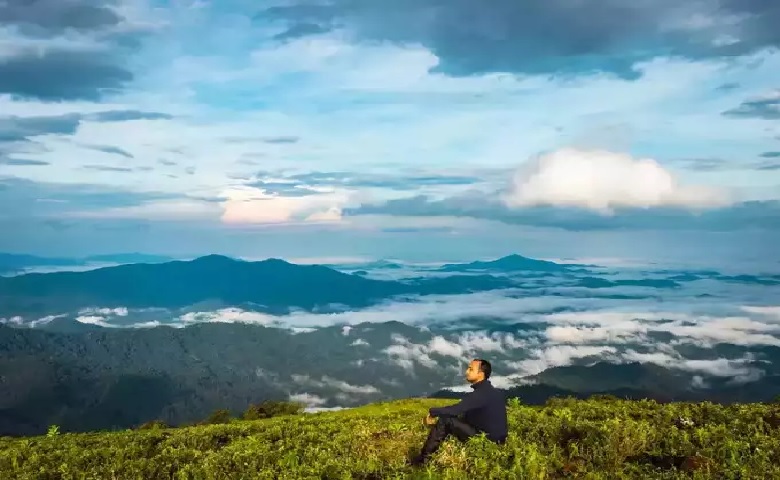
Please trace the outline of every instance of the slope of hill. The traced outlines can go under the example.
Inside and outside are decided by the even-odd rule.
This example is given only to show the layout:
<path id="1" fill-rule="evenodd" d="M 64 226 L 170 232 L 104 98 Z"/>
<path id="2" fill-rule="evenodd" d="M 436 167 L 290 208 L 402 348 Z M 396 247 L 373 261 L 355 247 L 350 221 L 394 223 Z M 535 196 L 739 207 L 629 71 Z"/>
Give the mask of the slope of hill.
<path id="1" fill-rule="evenodd" d="M 410 378 L 405 369 L 381 352 L 394 344 L 393 335 L 400 335 L 412 341 L 423 341 L 421 330 L 396 322 L 382 324 L 353 325 L 349 336 L 344 335 L 340 325 L 297 334 L 287 329 L 243 324 L 208 323 L 181 328 L 161 327 L 149 329 L 118 330 L 96 327 L 85 331 L 69 333 L 0 326 L 0 435 L 29 435 L 44 432 L 49 424 L 56 423 L 66 431 L 121 428 L 159 418 L 172 425 L 186 423 L 202 417 L 219 407 L 241 412 L 251 403 L 263 400 L 286 400 L 294 395 L 306 394 L 328 407 L 331 400 L 342 406 L 352 406 L 367 402 L 427 393 L 453 383 L 460 372 L 443 372 L 435 365 L 416 369 L 415 376 Z M 376 350 L 375 359 L 363 359 L 368 347 Z M 353 344 L 359 338 L 364 344 Z"/>
<path id="2" fill-rule="evenodd" d="M 454 359 L 432 351 L 412 369 L 406 352 L 427 344 L 438 335 L 456 340 L 446 331 L 425 330 L 398 322 L 356 324 L 349 326 L 348 335 L 340 324 L 305 332 L 241 323 L 201 323 L 184 328 L 116 329 L 88 326 L 70 333 L 0 326 L 0 435 L 30 435 L 44 433 L 49 424 L 59 424 L 67 432 L 127 427 L 158 418 L 170 425 L 181 425 L 203 417 L 219 407 L 239 413 L 256 401 L 303 398 L 315 405 L 352 407 L 376 401 L 427 395 L 462 382 L 462 370 L 453 368 Z M 769 347 L 755 353 L 760 361 L 753 367 L 764 376 L 752 382 L 729 384 L 731 377 L 705 377 L 706 388 L 694 388 L 694 373 L 651 365 L 597 363 L 550 368 L 530 379 L 538 384 L 514 387 L 507 392 L 527 403 L 540 404 L 552 396 L 569 395 L 581 397 L 596 393 L 663 400 L 768 401 L 780 394 L 779 348 Z M 515 351 L 492 352 L 500 371 L 504 360 L 523 353 Z"/>
<path id="3" fill-rule="evenodd" d="M 409 399 L 335 412 L 281 416 L 268 419 L 174 429 L 155 428 L 142 430 L 80 434 L 59 434 L 53 428 L 48 436 L 22 439 L 0 439 L 0 477 L 20 480 L 98 478 L 163 480 L 172 478 L 203 479 L 253 478 L 262 479 L 290 478 L 367 479 L 410 478 L 485 479 L 618 478 L 642 479 L 711 478 L 780 478 L 780 404 L 753 404 L 728 406 L 605 399 L 555 399 L 543 407 L 530 407 L 511 400 L 509 407 L 509 438 L 502 447 L 476 437 L 465 443 L 449 438 L 424 469 L 407 466 L 405 461 L 419 449 L 428 431 L 421 421 L 428 407 L 449 404 L 453 401 Z"/>

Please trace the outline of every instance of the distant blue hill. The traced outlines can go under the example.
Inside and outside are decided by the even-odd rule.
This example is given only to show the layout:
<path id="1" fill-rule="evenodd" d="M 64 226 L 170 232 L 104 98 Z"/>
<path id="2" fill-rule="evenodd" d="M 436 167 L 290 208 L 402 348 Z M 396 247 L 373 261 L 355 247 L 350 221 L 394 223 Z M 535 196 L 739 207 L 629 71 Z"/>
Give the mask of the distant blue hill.
<path id="1" fill-rule="evenodd" d="M 167 308 L 180 308 L 203 302 L 214 302 L 233 305 L 253 304 L 271 313 L 287 313 L 291 308 L 326 311 L 334 305 L 365 307 L 397 295 L 455 294 L 509 287 L 512 281 L 490 276 L 456 276 L 418 280 L 407 282 L 375 280 L 345 273 L 319 265 L 295 265 L 279 259 L 250 262 L 217 255 L 209 255 L 190 261 L 176 261 L 153 264 L 130 264 L 77 272 L 32 273 L 13 277 L 0 277 L 0 315 L 50 315 L 88 307 Z"/>
<path id="2" fill-rule="evenodd" d="M 365 270 L 390 269 L 401 269 L 405 267 L 395 262 L 390 261 L 386 260 L 376 260 L 378 261 L 367 262 L 369 263 L 360 264 L 360 267 Z"/>
<path id="3" fill-rule="evenodd" d="M 139 253 L 126 253 L 99 255 L 88 256 L 82 260 L 86 263 L 118 263 L 122 264 L 141 263 L 162 263 L 175 260 L 173 257 Z"/>
<path id="4" fill-rule="evenodd" d="M 171 257 L 138 253 L 124 253 L 100 255 L 96 255 L 79 258 L 67 258 L 45 257 L 23 254 L 0 253 L 0 274 L 5 273 L 18 273 L 30 268 L 41 267 L 56 267 L 81 266 L 96 263 L 160 263 L 175 260 Z"/>
<path id="5" fill-rule="evenodd" d="M 455 272 L 463 272 L 479 270 L 482 271 L 505 272 L 527 271 L 540 272 L 570 272 L 573 265 L 558 264 L 554 262 L 534 259 L 515 254 L 490 261 L 478 261 L 462 264 L 446 264 L 439 268 L 438 271 Z"/>
<path id="6" fill-rule="evenodd" d="M 665 289 L 678 288 L 682 285 L 672 279 L 641 279 L 637 280 L 631 279 L 611 280 L 595 277 L 582 277 L 578 282 L 580 286 L 587 288 L 605 288 L 623 286 L 632 286 L 654 288 Z"/>
<path id="7" fill-rule="evenodd" d="M 727 275 L 716 271 L 708 270 L 695 270 L 687 271 L 667 270 L 656 273 L 667 273 L 671 275 L 666 279 L 674 281 L 688 282 L 705 279 L 734 283 L 750 284 L 767 286 L 780 285 L 780 275 L 774 275 L 769 273 L 759 274 L 749 274 Z"/>
<path id="8" fill-rule="evenodd" d="M 13 273 L 21 271 L 27 268 L 38 266 L 75 266 L 83 264 L 79 260 L 75 259 L 61 258 L 49 258 L 30 255 L 18 254 L 0 253 L 0 273 Z"/>

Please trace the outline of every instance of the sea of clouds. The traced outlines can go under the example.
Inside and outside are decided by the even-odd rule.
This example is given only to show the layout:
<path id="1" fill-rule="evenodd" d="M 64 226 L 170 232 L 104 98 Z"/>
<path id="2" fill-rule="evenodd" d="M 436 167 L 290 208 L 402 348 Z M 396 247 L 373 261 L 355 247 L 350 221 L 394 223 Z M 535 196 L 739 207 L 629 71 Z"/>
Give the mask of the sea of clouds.
<path id="1" fill-rule="evenodd" d="M 418 365 L 440 367 L 442 357 L 452 359 L 455 368 L 466 359 L 481 356 L 497 361 L 496 385 L 507 386 L 523 384 L 525 378 L 551 367 L 569 365 L 582 359 L 648 363 L 711 376 L 731 377 L 740 381 L 756 380 L 757 372 L 750 364 L 754 359 L 751 348 L 780 347 L 780 310 L 773 292 L 778 286 L 709 276 L 680 282 L 680 288 L 658 288 L 640 285 L 594 288 L 572 285 L 571 279 L 552 275 L 522 281 L 523 287 L 455 295 L 414 296 L 392 299 L 367 308 L 325 314 L 297 311 L 279 316 L 235 306 L 206 310 L 170 311 L 163 309 L 94 308 L 37 319 L 0 319 L 4 323 L 43 327 L 54 320 L 69 316 L 80 323 L 109 328 L 182 328 L 201 323 L 243 323 L 288 330 L 291 335 L 305 335 L 323 328 L 341 326 L 346 345 L 368 360 L 383 360 L 409 370 Z M 420 330 L 425 341 L 413 340 L 395 333 L 381 349 L 359 336 L 359 326 L 397 321 Z M 580 274 L 605 278 L 666 278 L 687 273 L 608 266 Z M 401 268 L 369 271 L 375 276 L 409 277 L 431 275 L 431 268 L 405 265 Z M 739 346 L 738 354 L 728 357 L 706 351 L 721 345 Z M 309 380 L 309 386 L 337 385 L 338 379 Z M 372 386 L 356 386 L 343 392 L 350 395 Z M 324 402 L 313 397 L 306 403 L 315 408 Z"/>

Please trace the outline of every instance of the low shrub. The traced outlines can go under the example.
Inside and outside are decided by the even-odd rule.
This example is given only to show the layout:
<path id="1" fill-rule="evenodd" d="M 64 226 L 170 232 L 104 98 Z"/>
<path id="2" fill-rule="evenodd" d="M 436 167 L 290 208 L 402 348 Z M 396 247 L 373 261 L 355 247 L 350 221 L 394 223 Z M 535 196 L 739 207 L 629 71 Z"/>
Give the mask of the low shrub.
<path id="1" fill-rule="evenodd" d="M 271 418 L 170 429 L 153 428 L 114 432 L 72 433 L 23 438 L 0 438 L 0 479 L 33 480 L 143 479 L 148 480 L 301 479 L 392 479 L 407 478 L 478 479 L 701 479 L 780 478 L 780 421 L 780 404 L 727 405 L 620 400 L 612 399 L 564 400 L 537 407 L 509 402 L 510 435 L 505 445 L 498 446 L 478 436 L 464 443 L 449 438 L 425 468 L 410 468 L 405 461 L 420 448 L 429 430 L 420 421 L 429 407 L 451 404 L 454 400 L 416 399 L 379 403 L 342 411 L 286 416 L 287 408 L 253 409 L 249 415 L 273 413 Z M 220 421 L 231 419 L 223 411 L 211 416 Z"/>

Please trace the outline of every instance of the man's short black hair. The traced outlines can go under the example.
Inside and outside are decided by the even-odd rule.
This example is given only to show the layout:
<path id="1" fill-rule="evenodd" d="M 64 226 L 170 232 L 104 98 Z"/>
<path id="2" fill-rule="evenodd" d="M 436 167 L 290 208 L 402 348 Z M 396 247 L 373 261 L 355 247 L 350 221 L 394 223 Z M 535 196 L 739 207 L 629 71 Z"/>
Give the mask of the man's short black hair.
<path id="1" fill-rule="evenodd" d="M 490 362 L 486 360 L 482 359 L 474 359 L 480 363 L 480 371 L 484 373 L 485 380 L 489 378 L 492 372 L 492 366 Z"/>

